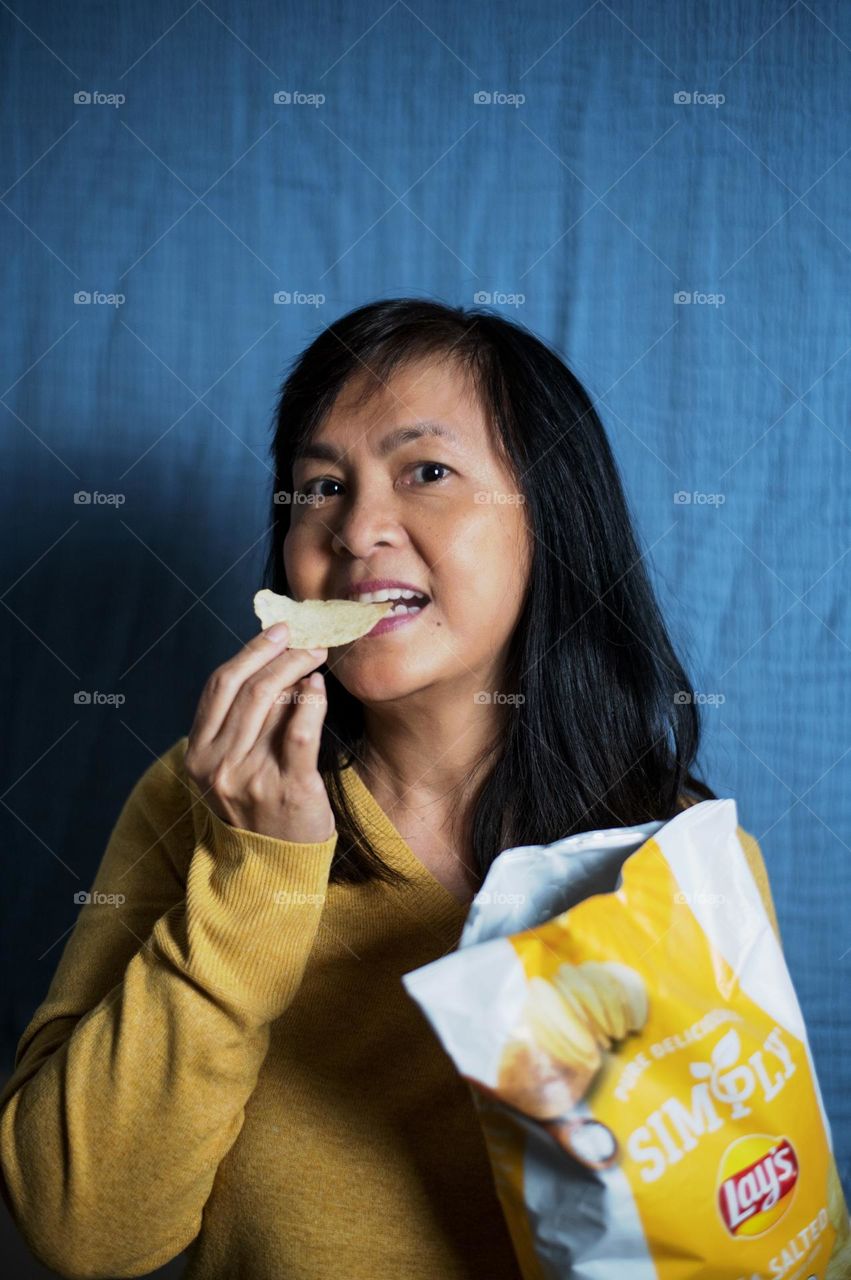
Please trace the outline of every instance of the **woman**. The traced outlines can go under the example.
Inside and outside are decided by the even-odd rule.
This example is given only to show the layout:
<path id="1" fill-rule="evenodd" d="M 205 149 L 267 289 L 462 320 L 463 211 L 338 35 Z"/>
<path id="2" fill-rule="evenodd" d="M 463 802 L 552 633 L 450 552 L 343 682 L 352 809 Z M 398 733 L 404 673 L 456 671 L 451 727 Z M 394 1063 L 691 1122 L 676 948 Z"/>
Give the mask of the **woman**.
<path id="1" fill-rule="evenodd" d="M 606 435 L 584 389 L 556 355 L 531 334 L 499 317 L 406 298 L 366 305 L 323 331 L 296 363 L 281 392 L 274 443 L 276 502 L 266 585 L 297 598 L 359 598 L 386 587 L 411 609 L 331 654 L 287 648 L 287 633 L 261 632 L 207 680 L 191 730 L 151 766 L 135 786 L 112 834 L 93 888 L 126 898 L 122 907 L 85 906 L 46 997 L 20 1041 L 15 1074 L 0 1099 L 5 1196 L 33 1251 L 55 1270 L 74 1276 L 133 1276 L 155 1269 L 191 1243 L 189 1277 L 441 1280 L 518 1277 L 471 1096 L 401 982 L 402 975 L 455 947 L 470 901 L 496 854 L 512 845 L 549 842 L 574 831 L 663 819 L 713 792 L 691 773 L 699 746 L 698 713 L 654 599 Z M 757 843 L 739 829 L 775 928 L 776 920 Z"/>

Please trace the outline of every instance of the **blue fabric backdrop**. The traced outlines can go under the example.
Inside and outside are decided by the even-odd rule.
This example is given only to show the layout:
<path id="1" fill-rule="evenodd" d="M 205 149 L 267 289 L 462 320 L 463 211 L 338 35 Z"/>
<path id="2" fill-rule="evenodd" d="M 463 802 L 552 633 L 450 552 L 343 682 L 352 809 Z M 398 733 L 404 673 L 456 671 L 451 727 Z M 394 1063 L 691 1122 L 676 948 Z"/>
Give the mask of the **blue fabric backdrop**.
<path id="1" fill-rule="evenodd" d="M 153 758 L 188 730 L 203 682 L 257 628 L 251 609 L 268 528 L 272 479 L 267 457 L 271 408 L 283 368 L 324 323 L 372 297 L 415 293 L 471 305 L 480 295 L 556 344 L 590 388 L 612 437 L 660 594 L 706 705 L 705 775 L 719 793 L 737 797 L 740 820 L 761 842 L 849 1193 L 851 1189 L 849 853 L 849 372 L 851 8 L 835 0 L 699 3 L 680 0 L 456 5 L 429 0 L 312 5 L 154 0 L 146 4 L 20 2 L 0 7 L 5 148 L 0 156 L 4 357 L 0 411 L 4 473 L 4 819 L 7 1000 L 2 1031 L 6 1061 L 47 984 L 124 798 Z M 80 690 L 114 698 L 74 701 Z"/>

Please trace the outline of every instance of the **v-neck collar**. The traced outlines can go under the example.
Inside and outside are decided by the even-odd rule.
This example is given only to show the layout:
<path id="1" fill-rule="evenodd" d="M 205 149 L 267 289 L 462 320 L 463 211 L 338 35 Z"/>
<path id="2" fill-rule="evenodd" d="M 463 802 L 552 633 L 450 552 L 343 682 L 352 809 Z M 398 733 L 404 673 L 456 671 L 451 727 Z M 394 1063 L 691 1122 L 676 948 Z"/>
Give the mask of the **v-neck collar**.
<path id="1" fill-rule="evenodd" d="M 370 827 L 387 861 L 412 877 L 421 885 L 422 889 L 441 909 L 442 914 L 454 919 L 457 924 L 463 922 L 469 912 L 470 902 L 463 903 L 433 875 L 400 834 L 352 764 L 341 770 L 341 777 L 350 797 Z"/>

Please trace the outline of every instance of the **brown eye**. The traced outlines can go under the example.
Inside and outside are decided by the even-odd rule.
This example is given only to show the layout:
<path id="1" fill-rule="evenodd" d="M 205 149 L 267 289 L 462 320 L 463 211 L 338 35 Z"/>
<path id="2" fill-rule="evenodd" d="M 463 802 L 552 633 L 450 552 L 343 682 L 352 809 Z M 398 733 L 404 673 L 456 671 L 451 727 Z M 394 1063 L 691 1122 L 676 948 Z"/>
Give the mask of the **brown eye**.
<path id="1" fill-rule="evenodd" d="M 299 492 L 312 496 L 324 498 L 338 496 L 336 493 L 330 493 L 317 489 L 312 486 L 333 485 L 340 485 L 343 483 L 332 477 L 320 477 L 306 483 Z"/>
<path id="2" fill-rule="evenodd" d="M 429 472 L 442 471 L 449 473 L 451 469 L 442 464 L 431 462 L 422 462 L 414 466 L 413 470 L 416 471 L 422 468 Z M 433 477 L 426 483 L 435 483 L 440 481 L 446 477 L 439 476 L 435 478 Z"/>

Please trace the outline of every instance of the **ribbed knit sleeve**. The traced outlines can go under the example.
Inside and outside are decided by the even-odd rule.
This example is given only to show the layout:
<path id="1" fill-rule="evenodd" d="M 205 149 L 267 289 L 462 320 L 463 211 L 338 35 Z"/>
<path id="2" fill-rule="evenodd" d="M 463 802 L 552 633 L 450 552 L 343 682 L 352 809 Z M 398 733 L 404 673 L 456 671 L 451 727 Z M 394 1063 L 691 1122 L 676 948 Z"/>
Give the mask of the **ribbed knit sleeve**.
<path id="1" fill-rule="evenodd" d="M 246 831 L 223 823 L 199 798 L 182 770 L 185 737 L 149 767 L 132 791 L 109 838 L 88 902 L 83 905 L 46 995 L 19 1042 L 14 1073 L 0 1096 L 0 1158 L 3 1196 L 31 1249 L 44 1263 L 68 1277 L 121 1277 L 145 1274 L 179 1253 L 197 1234 L 218 1166 L 241 1132 L 245 1109 L 269 1046 L 269 1023 L 284 1013 L 298 989 L 321 916 L 337 835 L 320 844 L 298 844 Z"/>

